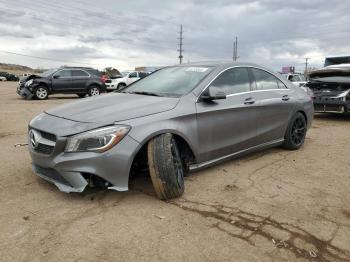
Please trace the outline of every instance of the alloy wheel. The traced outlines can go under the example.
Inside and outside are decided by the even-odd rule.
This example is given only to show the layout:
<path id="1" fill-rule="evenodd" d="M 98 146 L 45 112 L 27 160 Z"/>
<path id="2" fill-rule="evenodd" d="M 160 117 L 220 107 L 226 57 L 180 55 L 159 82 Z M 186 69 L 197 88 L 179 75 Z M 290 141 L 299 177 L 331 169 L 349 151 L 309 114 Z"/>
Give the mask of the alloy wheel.
<path id="1" fill-rule="evenodd" d="M 291 131 L 291 139 L 295 146 L 302 144 L 306 134 L 306 122 L 304 117 L 300 116 L 296 118 L 293 124 Z"/>
<path id="2" fill-rule="evenodd" d="M 90 90 L 90 95 L 93 96 L 101 94 L 100 93 L 99 88 L 95 87 L 92 87 Z"/>
<path id="3" fill-rule="evenodd" d="M 37 98 L 41 99 L 45 99 L 46 98 L 48 94 L 46 89 L 42 87 L 40 87 L 36 90 L 36 94 Z"/>

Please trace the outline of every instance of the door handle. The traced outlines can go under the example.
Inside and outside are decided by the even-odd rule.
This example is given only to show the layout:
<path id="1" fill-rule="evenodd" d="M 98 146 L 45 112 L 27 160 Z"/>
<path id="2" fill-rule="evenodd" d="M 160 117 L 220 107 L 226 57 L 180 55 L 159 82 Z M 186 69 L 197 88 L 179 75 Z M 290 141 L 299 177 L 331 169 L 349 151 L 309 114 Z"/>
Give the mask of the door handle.
<path id="1" fill-rule="evenodd" d="M 283 95 L 282 98 L 283 101 L 287 101 L 291 99 L 290 98 L 288 95 Z"/>
<path id="2" fill-rule="evenodd" d="M 256 103 L 255 102 L 255 101 L 252 97 L 248 97 L 250 98 L 246 98 L 244 101 L 244 104 L 248 105 Z"/>

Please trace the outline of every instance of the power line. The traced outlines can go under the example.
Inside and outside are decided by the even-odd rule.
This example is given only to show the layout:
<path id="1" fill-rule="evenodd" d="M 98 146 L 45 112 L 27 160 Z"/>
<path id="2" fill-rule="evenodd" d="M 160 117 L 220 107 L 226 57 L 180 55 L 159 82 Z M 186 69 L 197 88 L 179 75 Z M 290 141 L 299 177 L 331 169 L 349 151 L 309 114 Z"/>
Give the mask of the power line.
<path id="1" fill-rule="evenodd" d="M 179 36 L 178 40 L 179 38 L 179 49 L 176 51 L 179 51 L 179 63 L 182 64 L 183 56 L 183 38 L 184 40 L 183 35 L 183 27 L 181 23 L 180 27 Z"/>
<path id="2" fill-rule="evenodd" d="M 27 57 L 39 59 L 43 60 L 56 61 L 54 62 L 68 63 L 67 61 L 51 58 L 46 57 L 42 57 L 30 55 L 19 53 L 4 50 L 0 50 L 0 52 L 14 55 Z M 94 64 L 79 62 L 74 62 L 70 61 L 69 63 L 78 64 L 88 65 L 95 66 Z"/>

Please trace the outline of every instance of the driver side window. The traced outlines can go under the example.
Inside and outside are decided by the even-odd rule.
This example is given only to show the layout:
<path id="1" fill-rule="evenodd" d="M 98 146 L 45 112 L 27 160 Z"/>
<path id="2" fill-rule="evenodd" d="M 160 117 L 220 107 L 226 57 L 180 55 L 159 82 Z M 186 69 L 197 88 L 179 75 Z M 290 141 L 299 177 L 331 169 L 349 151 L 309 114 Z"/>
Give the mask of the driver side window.
<path id="1" fill-rule="evenodd" d="M 221 74 L 212 82 L 210 86 L 215 88 L 216 89 L 224 91 L 226 95 L 234 94 L 251 91 L 250 80 L 249 74 L 247 69 L 245 68 L 232 68 L 234 69 L 229 69 L 225 71 Z"/>

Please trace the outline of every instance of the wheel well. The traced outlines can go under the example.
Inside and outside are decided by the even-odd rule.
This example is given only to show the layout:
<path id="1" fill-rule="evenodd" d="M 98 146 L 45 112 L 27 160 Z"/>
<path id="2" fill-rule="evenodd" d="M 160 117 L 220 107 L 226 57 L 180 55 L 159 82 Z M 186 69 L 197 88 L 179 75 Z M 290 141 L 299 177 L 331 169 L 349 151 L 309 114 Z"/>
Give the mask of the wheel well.
<path id="1" fill-rule="evenodd" d="M 304 118 L 305 116 L 306 123 L 308 123 L 308 119 L 306 113 L 303 111 L 299 110 L 298 112 L 302 114 L 303 114 Z"/>
<path id="2" fill-rule="evenodd" d="M 129 179 L 137 176 L 140 174 L 144 174 L 149 175 L 148 166 L 148 161 L 147 150 L 148 142 L 152 140 L 155 136 L 146 141 L 139 150 L 135 156 L 132 163 L 130 171 Z M 179 148 L 181 157 L 183 161 L 185 168 L 185 172 L 187 172 L 189 167 L 189 165 L 190 165 L 196 162 L 195 156 L 191 148 L 185 139 L 184 139 L 180 136 L 172 133 Z M 156 136 L 161 135 L 160 133 Z"/>

